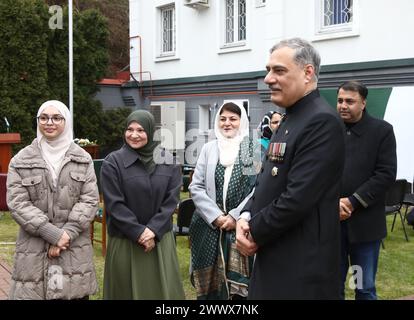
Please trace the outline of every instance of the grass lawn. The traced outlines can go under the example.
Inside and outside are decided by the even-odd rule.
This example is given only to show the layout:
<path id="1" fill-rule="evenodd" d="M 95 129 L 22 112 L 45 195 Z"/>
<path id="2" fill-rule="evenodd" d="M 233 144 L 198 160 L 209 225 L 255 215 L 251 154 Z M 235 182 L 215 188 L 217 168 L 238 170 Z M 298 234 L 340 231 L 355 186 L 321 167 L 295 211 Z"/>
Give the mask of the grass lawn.
<path id="1" fill-rule="evenodd" d="M 407 230 L 410 242 L 405 241 L 403 232 L 400 221 L 397 219 L 395 230 L 389 233 L 388 237 L 384 240 L 385 249 L 381 249 L 377 278 L 377 292 L 379 299 L 395 299 L 414 294 L 414 231 L 412 227 L 408 225 Z M 12 219 L 8 213 L 0 213 L 0 258 L 12 265 L 14 249 L 14 245 L 8 243 L 15 241 L 18 229 L 17 225 Z M 179 259 L 182 278 L 187 299 L 196 299 L 195 292 L 190 283 L 189 278 L 189 268 L 190 252 L 187 237 L 177 237 L 177 251 Z M 101 247 L 99 243 L 94 243 L 95 255 L 95 262 L 100 290 L 92 299 L 102 299 L 102 283 L 104 263 L 104 259 L 101 253 Z M 100 239 L 100 225 L 98 222 L 95 226 L 95 236 Z M 346 293 L 347 299 L 353 299 L 353 292 L 348 288 Z M 388 230 L 390 230 L 393 216 L 387 217 Z"/>

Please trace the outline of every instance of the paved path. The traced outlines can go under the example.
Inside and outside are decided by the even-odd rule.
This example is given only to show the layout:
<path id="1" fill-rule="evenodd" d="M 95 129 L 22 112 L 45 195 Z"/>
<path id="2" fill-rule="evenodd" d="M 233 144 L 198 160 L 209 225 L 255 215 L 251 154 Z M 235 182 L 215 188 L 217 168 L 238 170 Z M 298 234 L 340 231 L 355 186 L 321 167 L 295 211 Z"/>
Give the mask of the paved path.
<path id="1" fill-rule="evenodd" d="M 7 300 L 10 286 L 11 278 L 11 268 L 2 260 L 0 260 L 0 300 Z"/>

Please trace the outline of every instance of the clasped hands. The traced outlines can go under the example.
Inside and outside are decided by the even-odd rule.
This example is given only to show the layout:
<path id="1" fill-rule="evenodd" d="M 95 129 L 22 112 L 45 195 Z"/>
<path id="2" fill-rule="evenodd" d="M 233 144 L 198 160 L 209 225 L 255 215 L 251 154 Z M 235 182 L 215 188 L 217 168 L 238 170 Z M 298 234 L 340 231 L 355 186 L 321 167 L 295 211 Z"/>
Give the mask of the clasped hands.
<path id="1" fill-rule="evenodd" d="M 146 227 L 144 231 L 140 236 L 137 241 L 138 245 L 142 246 L 144 248 L 144 252 L 150 252 L 155 246 L 155 233 L 148 228 Z"/>
<path id="2" fill-rule="evenodd" d="M 213 223 L 216 227 L 226 231 L 230 231 L 235 229 L 236 227 L 236 222 L 234 218 L 230 215 L 228 214 L 226 215 L 221 215 L 216 219 L 215 219 Z"/>
<path id="3" fill-rule="evenodd" d="M 48 250 L 48 257 L 51 258 L 59 257 L 61 252 L 61 251 L 65 250 L 69 247 L 70 243 L 70 238 L 66 231 L 63 231 L 63 233 L 59 241 L 58 241 L 56 245 L 51 245 Z"/>
<path id="4" fill-rule="evenodd" d="M 258 248 L 258 246 L 252 237 L 250 233 L 250 231 L 249 222 L 242 218 L 237 221 L 236 228 L 236 246 L 240 253 L 245 256 L 252 256 L 257 252 Z"/>

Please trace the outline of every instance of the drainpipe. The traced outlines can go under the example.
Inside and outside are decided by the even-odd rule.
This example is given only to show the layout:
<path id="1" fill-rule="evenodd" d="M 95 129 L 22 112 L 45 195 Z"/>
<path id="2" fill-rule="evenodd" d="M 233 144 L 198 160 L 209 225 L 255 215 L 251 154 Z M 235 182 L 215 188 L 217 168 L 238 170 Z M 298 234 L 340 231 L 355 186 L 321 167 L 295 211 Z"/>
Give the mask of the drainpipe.
<path id="1" fill-rule="evenodd" d="M 139 82 L 141 85 L 142 81 L 142 40 L 141 36 L 137 35 L 136 36 L 130 37 L 130 42 L 133 39 L 138 38 L 139 44 L 139 73 L 140 77 Z"/>
<path id="2" fill-rule="evenodd" d="M 141 36 L 137 35 L 136 36 L 130 37 L 130 41 L 133 39 L 137 38 L 139 42 L 139 69 L 138 74 L 139 72 L 139 91 L 141 98 L 143 95 L 143 85 L 142 87 L 143 79 L 143 75 L 144 73 L 149 74 L 150 84 L 151 95 L 153 95 L 152 80 L 152 76 L 150 71 L 143 71 L 142 68 L 142 40 Z M 133 78 L 136 83 L 137 81 L 131 72 L 130 73 L 131 77 Z"/>

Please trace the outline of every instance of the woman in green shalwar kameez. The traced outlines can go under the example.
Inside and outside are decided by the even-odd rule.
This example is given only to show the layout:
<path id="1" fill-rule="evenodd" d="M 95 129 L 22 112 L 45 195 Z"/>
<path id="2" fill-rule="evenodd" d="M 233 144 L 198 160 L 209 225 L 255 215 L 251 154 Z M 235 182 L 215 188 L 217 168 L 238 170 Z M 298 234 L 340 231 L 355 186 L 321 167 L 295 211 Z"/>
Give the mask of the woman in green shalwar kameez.
<path id="1" fill-rule="evenodd" d="M 153 141 L 155 122 L 153 117 L 148 111 L 140 110 L 131 113 L 127 119 L 124 137 L 125 143 L 123 147 L 107 156 L 103 163 L 101 171 L 101 178 L 105 204 L 107 213 L 108 236 L 108 248 L 105 262 L 104 279 L 104 299 L 185 299 L 184 293 L 180 277 L 179 268 L 174 238 L 172 231 L 172 221 L 171 217 L 179 200 L 179 193 L 182 182 L 180 167 L 172 164 L 157 164 L 154 159 L 154 155 L 161 155 L 160 159 L 172 159 L 172 156 L 166 156 L 165 151 L 160 148 L 157 142 Z"/>
<path id="2" fill-rule="evenodd" d="M 252 258 L 242 256 L 236 248 L 235 226 L 241 210 L 251 195 L 256 176 L 254 162 L 260 162 L 260 154 L 254 159 L 253 145 L 248 135 L 248 119 L 244 108 L 233 103 L 226 103 L 218 110 L 215 121 L 215 132 L 217 139 L 208 143 L 204 146 L 198 159 L 196 168 L 194 172 L 190 189 L 196 208 L 190 227 L 192 280 L 197 292 L 197 299 L 242 299 L 247 297 L 249 280 L 252 266 Z"/>

